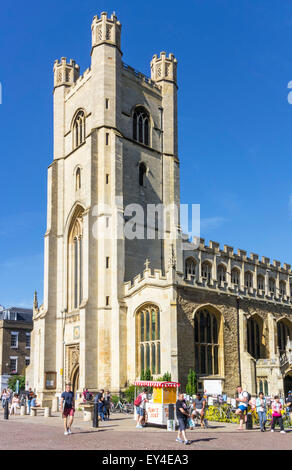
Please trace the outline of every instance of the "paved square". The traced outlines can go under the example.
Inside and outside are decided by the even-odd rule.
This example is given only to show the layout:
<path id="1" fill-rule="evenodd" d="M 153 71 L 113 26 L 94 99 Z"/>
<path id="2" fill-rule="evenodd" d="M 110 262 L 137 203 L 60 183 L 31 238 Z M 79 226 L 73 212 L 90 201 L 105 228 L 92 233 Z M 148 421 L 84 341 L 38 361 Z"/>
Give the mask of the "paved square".
<path id="1" fill-rule="evenodd" d="M 268 431 L 262 434 L 258 428 L 248 431 L 238 431 L 236 424 L 219 423 L 211 422 L 208 429 L 204 430 L 198 428 L 192 431 L 187 431 L 188 438 L 192 441 L 190 446 L 186 446 L 175 441 L 177 433 L 169 432 L 164 428 L 148 427 L 140 430 L 135 428 L 135 422 L 132 415 L 112 414 L 110 421 L 102 423 L 99 428 L 94 429 L 91 422 L 83 422 L 82 412 L 77 412 L 75 418 L 72 429 L 73 435 L 64 436 L 63 423 L 60 413 L 54 413 L 51 418 L 23 416 L 11 416 L 8 420 L 4 420 L 2 411 L 0 416 L 1 450 L 21 450 L 25 449 L 36 450 L 159 450 L 271 450 L 292 450 L 292 432 L 288 430 L 287 434 L 280 434 L 279 429 L 272 433 Z"/>

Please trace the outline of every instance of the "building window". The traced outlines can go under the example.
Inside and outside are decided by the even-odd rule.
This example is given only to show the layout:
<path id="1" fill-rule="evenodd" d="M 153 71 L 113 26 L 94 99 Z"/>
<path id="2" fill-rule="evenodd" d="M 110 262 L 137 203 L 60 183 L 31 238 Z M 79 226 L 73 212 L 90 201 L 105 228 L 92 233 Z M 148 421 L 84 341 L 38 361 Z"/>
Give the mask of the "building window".
<path id="1" fill-rule="evenodd" d="M 278 346 L 281 354 L 283 354 L 285 352 L 286 348 L 287 340 L 291 338 L 290 329 L 286 323 L 282 320 L 279 320 L 277 324 L 277 332 Z"/>
<path id="2" fill-rule="evenodd" d="M 187 279 L 191 276 L 195 276 L 195 272 L 196 264 L 195 260 L 192 258 L 187 258 L 185 262 L 185 278 Z"/>
<path id="3" fill-rule="evenodd" d="M 212 268 L 210 263 L 208 262 L 203 262 L 201 268 L 202 278 L 207 279 L 207 282 L 210 283 L 211 279 L 211 268 Z"/>
<path id="4" fill-rule="evenodd" d="M 218 266 L 217 271 L 217 279 L 219 284 L 224 284 L 222 283 L 226 282 L 226 270 L 225 266 L 221 264 L 221 265 Z"/>
<path id="5" fill-rule="evenodd" d="M 76 171 L 76 191 L 80 189 L 81 187 L 81 170 L 79 166 Z"/>
<path id="6" fill-rule="evenodd" d="M 109 109 L 109 98 L 105 98 L 105 108 L 108 109 Z"/>
<path id="7" fill-rule="evenodd" d="M 18 358 L 16 357 L 10 357 L 10 374 L 17 374 L 18 364 Z"/>
<path id="8" fill-rule="evenodd" d="M 282 296 L 286 295 L 286 282 L 282 280 L 281 280 L 279 284 L 280 288 L 280 293 Z"/>
<path id="9" fill-rule="evenodd" d="M 83 240 L 83 221 L 81 208 L 79 208 L 75 214 L 72 221 L 68 241 L 68 298 L 69 310 L 80 308 L 79 307 L 82 301 L 82 281 L 83 283 L 82 274 L 83 252 L 82 246 Z"/>
<path id="10" fill-rule="evenodd" d="M 271 277 L 269 279 L 269 289 L 270 293 L 275 293 L 276 291 L 275 279 Z"/>
<path id="11" fill-rule="evenodd" d="M 256 359 L 259 359 L 261 356 L 261 349 L 260 345 L 261 341 L 260 342 L 261 336 L 261 330 L 260 325 L 256 318 L 253 317 L 248 319 L 247 324 L 247 350 L 250 355 Z"/>
<path id="12" fill-rule="evenodd" d="M 146 173 L 147 169 L 145 164 L 142 161 L 139 165 L 139 185 L 141 186 L 145 186 Z"/>
<path id="13" fill-rule="evenodd" d="M 25 363 L 26 367 L 29 366 L 30 362 L 30 358 L 29 357 L 25 357 Z"/>
<path id="14" fill-rule="evenodd" d="M 26 346 L 25 346 L 28 350 L 31 346 L 31 333 L 26 333 Z"/>
<path id="15" fill-rule="evenodd" d="M 246 271 L 248 272 L 245 272 L 244 279 L 245 283 L 245 287 L 250 288 L 254 287 L 253 286 L 253 275 L 250 271 Z"/>
<path id="16" fill-rule="evenodd" d="M 264 290 L 265 288 L 265 280 L 263 275 L 258 275 L 257 278 L 257 289 L 260 290 Z"/>
<path id="17" fill-rule="evenodd" d="M 235 268 L 233 268 L 231 272 L 231 282 L 236 285 L 239 286 L 240 282 L 240 273 L 239 269 Z"/>
<path id="18" fill-rule="evenodd" d="M 194 323 L 195 349 L 195 369 L 198 374 L 217 375 L 219 372 L 219 365 L 218 361 L 219 353 L 219 326 L 217 316 L 206 309 L 202 309 L 197 312 L 195 316 Z"/>
<path id="19" fill-rule="evenodd" d="M 133 139 L 137 141 L 146 145 L 149 145 L 149 116 L 148 112 L 144 108 L 140 106 L 135 109 L 133 117 Z"/>
<path id="20" fill-rule="evenodd" d="M 18 348 L 18 333 L 16 332 L 11 332 L 11 348 Z"/>
<path id="21" fill-rule="evenodd" d="M 109 133 L 106 133 L 106 146 L 110 145 L 109 144 Z"/>
<path id="22" fill-rule="evenodd" d="M 76 148 L 80 145 L 85 141 L 85 115 L 84 111 L 80 110 L 77 114 L 74 120 L 73 127 L 73 148 Z"/>
<path id="23" fill-rule="evenodd" d="M 143 370 L 150 369 L 152 375 L 160 374 L 161 370 L 160 361 L 160 309 L 156 306 L 151 304 L 146 306 L 145 306 L 139 310 L 136 317 L 137 333 L 138 372 L 140 376 Z"/>

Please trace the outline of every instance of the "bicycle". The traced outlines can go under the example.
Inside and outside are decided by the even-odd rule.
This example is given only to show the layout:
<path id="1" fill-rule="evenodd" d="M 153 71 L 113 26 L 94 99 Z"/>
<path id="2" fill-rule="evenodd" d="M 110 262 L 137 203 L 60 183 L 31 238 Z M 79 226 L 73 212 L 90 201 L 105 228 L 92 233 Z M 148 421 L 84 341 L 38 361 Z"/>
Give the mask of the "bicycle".
<path id="1" fill-rule="evenodd" d="M 123 403 L 119 400 L 116 405 L 111 404 L 113 405 L 113 406 L 110 411 L 113 413 L 114 413 L 118 412 L 127 414 L 132 413 L 134 413 L 134 408 L 133 404 L 129 403 Z"/>

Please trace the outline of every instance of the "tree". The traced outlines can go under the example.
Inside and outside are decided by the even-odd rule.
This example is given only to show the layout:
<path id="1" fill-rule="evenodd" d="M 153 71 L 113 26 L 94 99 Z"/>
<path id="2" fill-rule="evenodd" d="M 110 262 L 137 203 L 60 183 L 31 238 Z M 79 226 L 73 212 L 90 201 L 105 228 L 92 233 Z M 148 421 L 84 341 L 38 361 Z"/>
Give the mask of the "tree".
<path id="1" fill-rule="evenodd" d="M 17 380 L 19 381 L 19 393 L 21 390 L 25 390 L 25 377 L 20 375 L 12 375 L 14 376 L 10 376 L 8 380 L 8 387 L 14 391 L 12 392 L 16 392 Z"/>
<path id="2" fill-rule="evenodd" d="M 193 369 L 189 369 L 189 373 L 187 377 L 188 381 L 187 380 L 186 391 L 187 394 L 192 396 L 192 395 L 196 394 L 197 390 L 197 377 L 196 373 Z"/>

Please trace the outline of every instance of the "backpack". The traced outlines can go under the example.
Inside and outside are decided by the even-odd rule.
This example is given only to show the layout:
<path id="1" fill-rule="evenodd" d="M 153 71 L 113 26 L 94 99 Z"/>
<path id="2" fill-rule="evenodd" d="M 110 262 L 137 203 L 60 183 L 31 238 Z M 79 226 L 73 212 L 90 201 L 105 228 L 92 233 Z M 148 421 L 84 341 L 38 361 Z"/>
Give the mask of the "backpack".
<path id="1" fill-rule="evenodd" d="M 88 391 L 87 390 L 86 396 L 86 400 L 89 401 L 91 400 L 92 396 L 92 394 Z"/>
<path id="2" fill-rule="evenodd" d="M 247 398 L 247 403 L 248 401 L 248 404 L 251 399 L 252 398 L 250 393 L 246 391 L 242 392 L 243 393 L 247 393 L 248 397 Z"/>
<path id="3" fill-rule="evenodd" d="M 140 406 L 140 405 L 142 401 L 142 393 L 138 395 L 134 402 L 135 407 L 136 406 Z"/>

